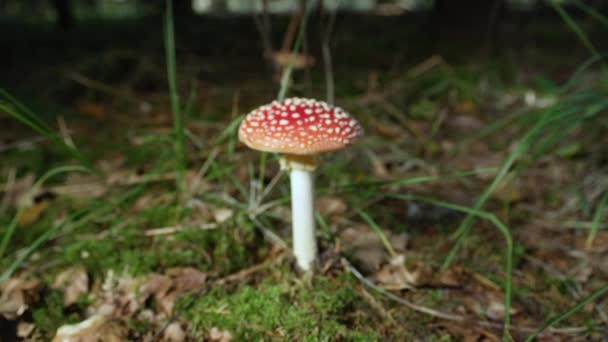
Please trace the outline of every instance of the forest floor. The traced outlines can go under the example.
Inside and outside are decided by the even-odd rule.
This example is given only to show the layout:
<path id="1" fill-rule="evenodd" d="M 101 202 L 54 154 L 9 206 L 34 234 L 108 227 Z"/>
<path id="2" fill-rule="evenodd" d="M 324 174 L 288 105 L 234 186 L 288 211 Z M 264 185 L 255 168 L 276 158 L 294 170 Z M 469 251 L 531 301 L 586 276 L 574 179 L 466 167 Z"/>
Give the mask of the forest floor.
<path id="1" fill-rule="evenodd" d="M 465 39 L 444 41 L 435 52 L 419 31 L 397 18 L 339 18 L 332 47 L 336 102 L 364 125 L 367 136 L 348 150 L 325 156 L 315 178 L 320 264 L 315 276 L 303 276 L 296 270 L 290 250 L 289 180 L 271 155 L 266 159 L 238 142 L 236 131 L 240 116 L 276 97 L 278 79 L 262 56 L 260 42 L 251 19 L 210 19 L 188 28 L 178 23 L 176 52 L 186 140 L 185 190 L 178 194 L 173 125 L 165 71 L 162 28 L 158 21 L 83 26 L 75 32 L 59 34 L 48 28 L 5 25 L 2 64 L 11 66 L 0 83 L 15 99 L 4 94 L 0 102 L 13 112 L 0 111 L 0 235 L 7 248 L 0 247 L 0 340 L 51 340 L 62 326 L 87 321 L 76 329 L 81 342 L 104 336 L 104 341 L 357 340 L 434 341 L 499 341 L 506 316 L 510 317 L 509 338 L 519 342 L 572 307 L 578 309 L 541 333 L 538 341 L 603 341 L 608 335 L 608 296 L 584 299 L 606 286 L 608 275 L 607 191 L 608 187 L 608 128 L 606 71 L 596 65 L 576 71 L 589 58 L 572 33 L 559 22 L 508 28 L 497 52 L 460 45 Z M 316 61 L 309 72 L 296 70 L 290 96 L 326 98 L 326 75 L 312 24 L 310 50 Z M 538 124 L 546 117 L 559 118 L 546 125 Z M 505 233 L 512 237 L 512 254 Z"/>

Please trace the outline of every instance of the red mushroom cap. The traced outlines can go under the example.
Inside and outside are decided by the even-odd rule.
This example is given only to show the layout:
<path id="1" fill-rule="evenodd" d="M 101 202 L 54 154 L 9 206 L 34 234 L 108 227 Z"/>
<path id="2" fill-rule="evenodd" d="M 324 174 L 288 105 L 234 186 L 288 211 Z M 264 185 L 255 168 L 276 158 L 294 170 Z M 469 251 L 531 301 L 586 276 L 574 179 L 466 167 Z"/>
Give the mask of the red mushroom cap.
<path id="1" fill-rule="evenodd" d="M 270 152 L 303 155 L 308 155 L 341 149 L 355 143 L 363 134 L 363 130 L 359 123 L 350 115 L 341 109 L 313 99 L 291 98 L 280 102 L 274 101 L 270 104 L 260 107 L 249 113 L 241 123 L 239 130 L 239 140 L 253 149 Z"/>

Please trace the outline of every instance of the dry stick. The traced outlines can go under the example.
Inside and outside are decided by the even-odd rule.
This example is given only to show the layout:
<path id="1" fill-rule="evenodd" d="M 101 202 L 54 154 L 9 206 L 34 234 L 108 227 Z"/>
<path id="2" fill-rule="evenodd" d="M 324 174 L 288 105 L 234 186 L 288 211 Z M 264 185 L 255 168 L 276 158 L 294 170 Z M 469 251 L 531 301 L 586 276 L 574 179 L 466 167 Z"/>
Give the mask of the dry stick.
<path id="1" fill-rule="evenodd" d="M 267 268 L 272 265 L 277 264 L 283 261 L 286 255 L 283 251 L 281 254 L 254 266 L 244 269 L 232 274 L 225 277 L 219 279 L 214 282 L 217 285 L 224 285 L 231 282 L 235 281 L 240 280 L 254 273 L 256 273 Z"/>
<path id="2" fill-rule="evenodd" d="M 121 91 L 112 86 L 102 82 L 95 80 L 89 78 L 81 74 L 76 72 L 69 73 L 69 78 L 73 81 L 83 86 L 112 96 L 121 99 L 125 101 L 134 103 L 138 105 L 145 102 L 139 99 L 133 94 L 129 91 Z"/>
<path id="3" fill-rule="evenodd" d="M 65 145 L 66 145 L 72 148 L 76 149 L 76 147 L 71 136 L 70 135 L 69 130 L 63 116 L 59 115 L 57 119 L 58 124 L 60 131 L 60 133 L 64 141 Z"/>
<path id="4" fill-rule="evenodd" d="M 305 60 L 306 61 L 305 66 L 305 72 L 307 97 L 312 97 L 312 86 L 311 63 L 308 63 L 309 50 L 308 41 L 308 35 L 307 30 L 304 30 L 303 35 L 302 49 Z M 304 0 L 300 0 L 300 13 L 306 13 L 307 9 L 306 6 L 308 1 Z"/>
<path id="5" fill-rule="evenodd" d="M 335 88 L 333 68 L 331 51 L 330 46 L 330 39 L 332 34 L 336 16 L 337 11 L 333 10 L 329 16 L 329 21 L 326 28 L 323 27 L 323 22 L 321 19 L 321 45 L 322 55 L 324 63 L 324 67 L 326 76 L 326 101 L 331 105 L 333 105 L 335 101 Z M 322 3 L 320 11 L 323 11 L 323 5 Z"/>
<path id="6" fill-rule="evenodd" d="M 4 187 L 4 195 L 2 201 L 0 205 L 0 212 L 4 211 L 9 205 L 10 200 L 13 195 L 13 190 L 15 185 L 16 179 L 16 170 L 13 166 L 13 168 L 10 168 L 7 179 L 6 184 Z"/>
<path id="7" fill-rule="evenodd" d="M 354 276 L 365 285 L 395 301 L 415 311 L 423 313 L 431 316 L 440 318 L 452 321 L 462 321 L 466 320 L 462 316 L 444 313 L 422 306 L 412 303 L 387 291 L 375 284 L 375 283 L 364 276 L 345 258 L 341 258 L 341 261 L 345 269 Z"/>
<path id="8" fill-rule="evenodd" d="M 47 140 L 49 138 L 42 136 L 38 136 L 30 138 L 29 138 L 16 141 L 6 144 L 4 144 L 0 145 L 0 153 L 8 151 L 12 149 L 18 148 L 22 146 L 30 146 L 43 141 Z"/>
<path id="9" fill-rule="evenodd" d="M 269 194 L 276 185 L 284 173 L 285 173 L 284 170 L 279 170 L 271 180 L 268 185 L 257 199 L 256 208 L 260 206 L 264 198 L 269 195 Z"/>
<path id="10" fill-rule="evenodd" d="M 297 29 L 301 22 L 302 12 L 298 11 L 292 15 L 283 39 L 282 45 L 280 51 L 284 53 L 289 53 L 296 34 Z"/>
<path id="11" fill-rule="evenodd" d="M 271 33 L 271 26 L 268 14 L 267 0 L 262 0 L 262 10 L 261 19 L 254 10 L 253 17 L 256 28 L 261 38 L 264 52 L 263 55 L 267 58 L 271 56 L 274 49 L 272 44 Z"/>
<path id="12" fill-rule="evenodd" d="M 207 158 L 197 173 L 191 185 L 189 190 L 188 197 L 191 198 L 195 195 L 194 192 L 199 185 L 201 180 L 206 173 L 208 171 L 219 152 L 219 148 L 215 147 L 209 154 Z"/>
<path id="13" fill-rule="evenodd" d="M 462 322 L 466 321 L 465 317 L 457 315 L 440 312 L 429 308 L 412 303 L 404 299 L 389 292 L 377 285 L 371 280 L 362 275 L 347 259 L 341 258 L 342 265 L 347 271 L 357 278 L 360 282 L 390 299 L 399 303 L 415 311 L 420 312 L 435 317 L 451 321 Z M 587 327 L 565 327 L 563 328 L 548 328 L 547 330 L 554 333 L 575 334 L 587 331 Z M 502 324 L 496 323 L 480 321 L 470 323 L 482 326 L 496 328 L 501 328 Z M 510 326 L 510 330 L 529 333 L 535 331 L 535 328 Z"/>

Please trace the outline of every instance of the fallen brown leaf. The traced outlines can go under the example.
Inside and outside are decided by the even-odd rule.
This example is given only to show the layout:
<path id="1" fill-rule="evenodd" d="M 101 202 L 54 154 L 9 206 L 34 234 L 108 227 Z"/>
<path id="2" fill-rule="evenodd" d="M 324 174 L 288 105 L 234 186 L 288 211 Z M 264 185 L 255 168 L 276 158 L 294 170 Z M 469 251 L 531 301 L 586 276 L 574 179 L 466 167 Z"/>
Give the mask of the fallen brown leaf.
<path id="1" fill-rule="evenodd" d="M 329 196 L 325 196 L 317 199 L 315 203 L 315 206 L 317 210 L 321 215 L 326 216 L 339 215 L 344 213 L 348 208 L 346 203 L 341 198 Z"/>
<path id="2" fill-rule="evenodd" d="M 20 321 L 17 326 L 17 332 L 16 334 L 18 338 L 24 339 L 30 336 L 34 330 L 36 326 L 32 323 L 26 322 L 24 321 Z"/>
<path id="3" fill-rule="evenodd" d="M 35 177 L 33 173 L 29 173 L 24 176 L 18 179 L 11 183 L 4 184 L 0 184 L 0 191 L 4 193 L 4 197 L 2 200 L 3 205 L 13 208 L 18 208 L 16 207 L 29 205 L 32 203 L 24 203 L 24 201 L 30 191 L 31 191 L 35 181 Z"/>
<path id="4" fill-rule="evenodd" d="M 127 341 L 127 329 L 117 321 L 103 315 L 94 315 L 86 320 L 76 324 L 62 326 L 58 329 L 52 342 L 120 342 Z"/>
<path id="5" fill-rule="evenodd" d="M 34 279 L 30 280 L 26 280 L 18 278 L 10 278 L 0 284 L 0 315 L 9 320 L 13 320 L 20 316 L 29 309 L 29 308 L 37 299 L 40 285 L 40 281 Z"/>
<path id="6" fill-rule="evenodd" d="M 229 342 L 233 340 L 233 336 L 232 335 L 229 331 L 220 329 L 215 327 L 212 327 L 209 332 L 208 338 L 212 341 L 217 342 Z"/>
<path id="7" fill-rule="evenodd" d="M 227 208 L 216 208 L 212 210 L 212 211 L 214 219 L 217 223 L 223 223 L 230 219 L 234 214 L 234 210 Z"/>
<path id="8" fill-rule="evenodd" d="M 81 114 L 85 115 L 94 119 L 98 121 L 103 121 L 106 119 L 107 115 L 105 107 L 99 103 L 95 103 L 87 101 L 81 101 L 76 105 L 76 110 Z"/>
<path id="9" fill-rule="evenodd" d="M 405 255 L 400 254 L 393 258 L 392 258 L 388 264 L 384 265 L 380 271 L 376 273 L 374 277 L 384 289 L 395 290 L 412 289 L 426 282 L 430 278 L 431 270 L 428 266 L 420 262 L 416 263 L 414 268 L 408 269 L 405 264 Z"/>
<path id="10" fill-rule="evenodd" d="M 169 324 L 165 330 L 163 336 L 164 340 L 171 342 L 181 342 L 185 341 L 186 337 L 186 334 L 183 329 L 179 322 L 174 322 L 170 324 Z"/>
<path id="11" fill-rule="evenodd" d="M 85 268 L 83 267 L 72 267 L 58 274 L 51 287 L 57 289 L 63 290 L 64 306 L 67 307 L 76 303 L 77 303 L 81 296 L 85 295 L 89 289 L 89 278 Z"/>
<path id="12" fill-rule="evenodd" d="M 25 226 L 33 224 L 39 220 L 41 216 L 45 213 L 48 208 L 50 203 L 50 199 L 43 199 L 29 206 L 21 212 L 18 218 L 18 222 L 20 226 Z"/>
<path id="13" fill-rule="evenodd" d="M 301 54 L 297 54 L 293 55 L 291 51 L 277 51 L 272 54 L 272 60 L 274 64 L 282 68 L 287 66 L 292 63 L 293 58 L 293 69 L 303 69 L 307 67 L 313 66 L 315 64 L 315 60 L 312 56 Z"/>

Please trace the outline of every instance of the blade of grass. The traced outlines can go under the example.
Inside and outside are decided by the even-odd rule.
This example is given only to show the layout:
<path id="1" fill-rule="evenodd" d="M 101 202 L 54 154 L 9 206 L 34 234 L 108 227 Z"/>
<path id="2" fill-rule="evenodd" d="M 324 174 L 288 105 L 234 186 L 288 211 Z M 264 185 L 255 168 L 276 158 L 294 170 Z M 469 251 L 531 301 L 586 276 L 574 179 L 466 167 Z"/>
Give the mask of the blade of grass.
<path id="1" fill-rule="evenodd" d="M 308 1 L 304 1 L 304 14 L 301 21 L 299 31 L 293 46 L 292 53 L 290 57 L 289 62 L 287 66 L 283 71 L 281 79 L 280 88 L 277 98 L 278 101 L 282 101 L 285 97 L 289 88 L 291 80 L 291 77 L 295 63 L 296 55 L 299 51 L 303 41 L 305 35 L 309 13 L 308 6 Z"/>
<path id="2" fill-rule="evenodd" d="M 380 228 L 370 216 L 365 212 L 358 208 L 355 208 L 356 212 L 361 216 L 372 229 L 384 246 L 391 257 L 394 258 L 398 255 L 397 254 L 392 247 L 392 246 Z"/>
<path id="3" fill-rule="evenodd" d="M 7 102 L 13 104 L 18 110 L 26 115 L 31 121 L 35 123 L 37 127 L 39 127 L 47 132 L 52 132 L 52 130 L 42 119 L 26 106 L 14 97 L 7 91 L 3 89 L 0 89 L 0 94 L 6 98 Z"/>
<path id="4" fill-rule="evenodd" d="M 182 194 L 185 190 L 185 164 L 184 135 L 182 117 L 180 110 L 179 95 L 177 87 L 176 70 L 175 40 L 174 33 L 173 11 L 172 0 L 166 0 L 166 7 L 164 25 L 164 33 L 165 51 L 167 67 L 167 75 L 170 93 L 171 106 L 173 114 L 174 134 L 175 163 L 176 171 L 176 187 L 178 194 Z"/>
<path id="5" fill-rule="evenodd" d="M 586 241 L 586 248 L 591 249 L 596 236 L 599 230 L 603 212 L 608 204 L 608 191 L 605 191 L 597 207 L 592 221 L 592 225 L 588 237 Z"/>
<path id="6" fill-rule="evenodd" d="M 604 25 L 608 27 L 608 18 L 592 7 L 579 0 L 572 0 L 572 3 L 580 9 L 587 13 L 589 16 L 595 19 Z"/>
<path id="7" fill-rule="evenodd" d="M 546 130 L 548 125 L 553 122 L 558 121 L 565 114 L 576 113 L 577 111 L 570 108 L 563 110 L 558 104 L 543 113 L 535 124 L 524 136 L 517 144 L 513 150 L 502 164 L 497 174 L 491 183 L 477 200 L 474 206 L 474 210 L 481 210 L 490 197 L 498 187 L 514 164 L 531 148 L 538 137 Z M 472 214 L 468 214 L 459 226 L 453 236 L 456 238 L 456 242 L 448 254 L 441 268 L 443 270 L 447 269 L 452 263 L 455 257 L 471 228 L 475 218 Z"/>
<path id="8" fill-rule="evenodd" d="M 583 31 L 578 25 L 556 0 L 549 1 L 550 2 L 555 11 L 558 13 L 566 25 L 575 33 L 577 37 L 589 52 L 595 57 L 600 57 L 600 53 L 591 42 L 587 36 Z"/>
<path id="9" fill-rule="evenodd" d="M 140 185 L 119 197 L 116 201 L 107 204 L 100 207 L 96 206 L 96 210 L 91 210 L 87 208 L 78 210 L 62 220 L 62 222 L 54 226 L 46 231 L 36 239 L 33 243 L 28 246 L 24 252 L 20 254 L 17 258 L 0 277 L 0 283 L 8 279 L 23 263 L 36 250 L 45 242 L 49 240 L 54 234 L 64 228 L 75 229 L 84 225 L 97 217 L 104 215 L 116 208 L 120 204 L 131 198 L 140 192 L 144 185 Z"/>
<path id="10" fill-rule="evenodd" d="M 40 187 L 50 178 L 56 175 L 69 172 L 89 172 L 89 169 L 78 165 L 73 166 L 63 166 L 52 169 L 48 171 L 34 184 L 32 188 L 28 193 L 26 199 L 26 203 L 31 201 L 33 196 Z M 17 227 L 20 217 L 27 208 L 22 205 L 17 211 L 13 219 L 7 228 L 2 240 L 0 243 L 0 258 L 2 258 L 11 239 Z"/>
<path id="11" fill-rule="evenodd" d="M 510 321 L 510 312 L 512 297 L 512 284 L 513 262 L 513 240 L 510 232 L 507 226 L 502 223 L 494 214 L 478 209 L 465 207 L 455 204 L 429 198 L 412 195 L 388 193 L 385 196 L 402 200 L 415 200 L 450 209 L 463 212 L 486 220 L 493 224 L 503 235 L 505 239 L 506 248 L 505 273 L 505 278 L 503 286 L 505 294 L 504 303 L 503 338 L 505 342 L 510 341 L 509 335 Z"/>
<path id="12" fill-rule="evenodd" d="M 0 103 L 0 109 L 25 125 L 29 127 L 37 133 L 43 136 L 49 140 L 65 149 L 68 153 L 70 155 L 88 168 L 92 172 L 100 177 L 100 172 L 96 169 L 90 161 L 86 158 L 75 148 L 67 144 L 43 122 L 41 120 L 22 104 L 15 104 L 15 107 L 20 108 L 25 108 L 25 110 L 21 109 L 21 111 L 16 110 L 10 106 L 1 102 Z M 10 96 L 9 94 L 3 91 L 4 96 Z"/>
<path id="13" fill-rule="evenodd" d="M 548 320 L 545 324 L 530 335 L 525 339 L 525 342 L 532 342 L 537 337 L 546 329 L 553 326 L 558 323 L 584 308 L 588 304 L 601 297 L 606 293 L 608 293 L 608 284 L 607 284 L 590 295 L 584 298 L 575 305 L 570 308 L 562 313 Z"/>

